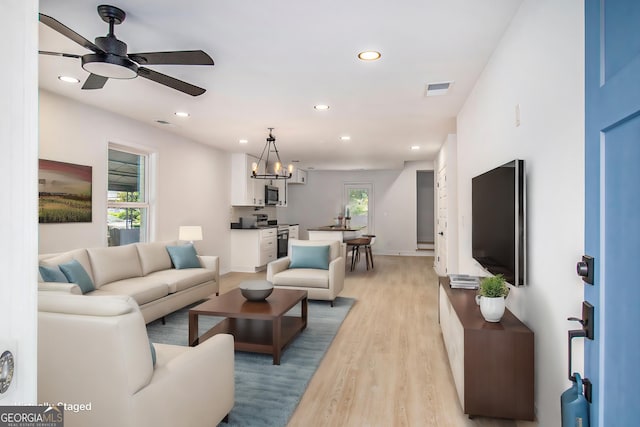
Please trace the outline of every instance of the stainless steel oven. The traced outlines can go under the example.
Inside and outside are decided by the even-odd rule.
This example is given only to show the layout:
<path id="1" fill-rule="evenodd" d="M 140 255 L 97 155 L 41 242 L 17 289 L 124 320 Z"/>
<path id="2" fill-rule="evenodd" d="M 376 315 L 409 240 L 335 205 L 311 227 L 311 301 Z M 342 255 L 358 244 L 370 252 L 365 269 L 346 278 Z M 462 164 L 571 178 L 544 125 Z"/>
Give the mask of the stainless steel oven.
<path id="1" fill-rule="evenodd" d="M 289 226 L 284 227 L 278 227 L 277 238 L 277 258 L 286 257 L 288 252 Z"/>

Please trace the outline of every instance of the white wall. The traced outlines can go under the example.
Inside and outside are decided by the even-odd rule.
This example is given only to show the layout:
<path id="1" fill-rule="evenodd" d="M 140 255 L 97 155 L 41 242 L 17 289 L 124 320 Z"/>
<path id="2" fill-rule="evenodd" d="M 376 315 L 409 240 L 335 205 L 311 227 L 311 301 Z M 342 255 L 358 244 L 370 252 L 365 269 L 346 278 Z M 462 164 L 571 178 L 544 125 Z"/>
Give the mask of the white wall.
<path id="1" fill-rule="evenodd" d="M 0 159 L 0 176 L 3 183 L 0 216 L 0 233 L 2 240 L 0 247 L 0 266 L 2 273 L 0 284 L 0 354 L 7 350 L 11 351 L 15 358 L 15 368 L 13 380 L 9 388 L 0 397 L 0 405 L 35 404 L 37 399 L 37 338 L 36 271 L 37 253 L 36 200 L 34 195 L 37 190 L 37 91 L 37 45 L 38 41 L 37 0 L 9 0 L 2 3 L 3 24 L 0 28 L 0 49 L 7 58 L 0 69 L 0 141 L 3 150 Z"/>
<path id="2" fill-rule="evenodd" d="M 567 377 L 567 329 L 575 326 L 566 321 L 567 316 L 580 315 L 583 287 L 575 272 L 575 265 L 583 251 L 584 205 L 584 137 L 583 2 L 564 0 L 525 0 L 495 51 L 458 117 L 459 262 L 461 271 L 472 273 L 481 271 L 471 256 L 471 177 L 515 158 L 526 160 L 528 195 L 528 286 L 512 290 L 507 306 L 534 331 L 536 369 L 535 380 L 537 412 L 540 426 L 560 425 L 559 395 L 569 384 Z M 514 110 L 518 103 L 521 111 L 521 125 L 516 128 Z"/>
<path id="3" fill-rule="evenodd" d="M 417 228 L 416 171 L 421 170 L 434 170 L 432 161 L 423 162 L 407 162 L 403 170 L 349 171 L 308 171 L 308 184 L 302 185 L 289 185 L 288 207 L 278 209 L 278 221 L 285 223 L 300 223 L 300 239 L 308 239 L 307 229 L 331 224 L 343 205 L 343 187 L 345 183 L 372 183 L 374 191 L 374 222 L 372 232 L 377 236 L 373 251 L 378 254 L 403 255 L 425 255 L 417 251 Z"/>
<path id="4" fill-rule="evenodd" d="M 41 90 L 40 95 L 40 158 L 93 166 L 93 222 L 84 224 L 39 224 L 40 239 L 39 248 L 40 253 L 58 252 L 80 247 L 93 247 L 106 246 L 106 207 L 108 142 L 145 147 L 157 153 L 157 167 L 155 177 L 155 229 L 152 235 L 157 241 L 177 239 L 179 225 L 202 225 L 204 241 L 195 243 L 199 253 L 221 256 L 221 271 L 229 271 L 230 167 L 230 157 L 228 153 L 183 138 L 150 124 L 145 124 Z"/>

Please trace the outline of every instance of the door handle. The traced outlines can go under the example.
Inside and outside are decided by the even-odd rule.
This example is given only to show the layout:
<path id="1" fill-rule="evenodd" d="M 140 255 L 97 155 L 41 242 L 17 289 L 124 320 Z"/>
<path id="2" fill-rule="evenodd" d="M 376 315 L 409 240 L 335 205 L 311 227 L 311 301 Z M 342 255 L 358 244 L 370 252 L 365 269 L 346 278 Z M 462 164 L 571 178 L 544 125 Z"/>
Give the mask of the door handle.
<path id="1" fill-rule="evenodd" d="M 594 338 L 594 306 L 587 302 L 585 300 L 582 305 L 582 318 L 570 317 L 567 320 L 580 322 L 582 329 L 568 331 L 568 378 L 572 381 L 576 382 L 571 365 L 572 359 L 572 342 L 573 338 L 582 337 L 593 340 Z M 584 378 L 583 381 L 586 399 L 591 403 L 592 391 L 592 385 L 588 378 Z"/>
<path id="2" fill-rule="evenodd" d="M 442 236 L 444 236 L 444 233 L 442 232 L 437 233 Z"/>
<path id="3" fill-rule="evenodd" d="M 569 331 L 569 333 L 576 332 L 575 337 L 581 336 L 593 340 L 594 338 L 594 306 L 587 302 L 585 300 L 582 304 L 582 318 L 570 317 L 566 320 L 575 321 L 580 323 L 582 327 L 582 331 Z M 585 333 L 582 335 L 578 335 L 577 332 L 583 332 Z"/>

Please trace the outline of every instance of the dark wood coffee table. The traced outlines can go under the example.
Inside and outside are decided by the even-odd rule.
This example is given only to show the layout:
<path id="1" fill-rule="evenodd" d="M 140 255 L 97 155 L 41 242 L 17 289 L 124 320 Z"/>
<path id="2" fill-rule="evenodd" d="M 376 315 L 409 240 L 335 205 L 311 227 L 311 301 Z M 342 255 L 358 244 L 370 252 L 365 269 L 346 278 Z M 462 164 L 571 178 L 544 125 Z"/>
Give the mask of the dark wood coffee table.
<path id="1" fill-rule="evenodd" d="M 247 301 L 237 288 L 229 292 L 212 298 L 189 310 L 189 345 L 194 346 L 216 334 L 225 333 L 234 335 L 235 350 L 251 352 L 273 354 L 273 365 L 280 365 L 281 350 L 288 344 L 307 326 L 307 291 L 295 290 L 274 289 L 271 295 L 264 301 L 257 302 Z M 202 336 L 198 336 L 198 316 L 215 316 L 226 317 L 223 321 L 217 324 Z M 301 317 L 283 315 L 294 307 L 301 302 Z"/>

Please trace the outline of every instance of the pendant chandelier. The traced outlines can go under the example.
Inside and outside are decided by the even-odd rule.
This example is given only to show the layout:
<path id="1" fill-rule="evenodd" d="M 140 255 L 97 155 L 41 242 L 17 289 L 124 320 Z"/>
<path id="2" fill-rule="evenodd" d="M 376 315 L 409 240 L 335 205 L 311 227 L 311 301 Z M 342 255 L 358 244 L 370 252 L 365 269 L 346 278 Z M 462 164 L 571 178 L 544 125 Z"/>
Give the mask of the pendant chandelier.
<path id="1" fill-rule="evenodd" d="M 276 144 L 276 140 L 272 133 L 273 128 L 269 128 L 269 133 L 265 145 L 258 161 L 252 164 L 252 171 L 251 178 L 258 179 L 272 180 L 275 179 L 283 179 L 285 180 L 291 178 L 293 170 L 293 165 L 289 164 L 287 169 L 283 168 L 282 164 Z M 271 153 L 275 153 L 275 156 L 270 159 Z"/>

